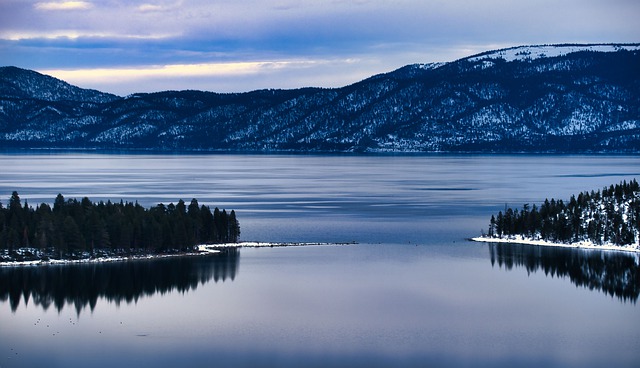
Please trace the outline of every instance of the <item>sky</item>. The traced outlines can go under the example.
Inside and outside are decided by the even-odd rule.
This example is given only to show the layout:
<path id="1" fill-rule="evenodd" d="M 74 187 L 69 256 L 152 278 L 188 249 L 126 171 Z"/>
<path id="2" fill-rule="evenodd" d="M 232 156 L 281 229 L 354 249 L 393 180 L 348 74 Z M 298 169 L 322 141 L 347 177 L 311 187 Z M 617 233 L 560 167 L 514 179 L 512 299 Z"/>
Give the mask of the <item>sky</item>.
<path id="1" fill-rule="evenodd" d="M 13 65 L 51 75 L 84 88 L 90 88 L 123 96 L 138 92 L 193 89 L 217 92 L 242 92 L 268 88 L 339 87 L 351 84 L 376 74 L 388 72 L 408 64 L 451 61 L 488 50 L 523 45 L 565 43 L 640 43 L 640 1 L 636 0 L 195 0 L 145 0 L 141 1 L 107 0 L 63 1 L 0 0 L 0 66 Z"/>

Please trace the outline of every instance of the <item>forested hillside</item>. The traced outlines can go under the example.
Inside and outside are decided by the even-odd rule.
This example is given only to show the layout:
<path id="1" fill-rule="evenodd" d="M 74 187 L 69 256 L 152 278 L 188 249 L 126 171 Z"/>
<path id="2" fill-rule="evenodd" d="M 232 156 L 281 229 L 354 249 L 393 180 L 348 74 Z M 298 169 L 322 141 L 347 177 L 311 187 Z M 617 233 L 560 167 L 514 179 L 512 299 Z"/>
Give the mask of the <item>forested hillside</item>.
<path id="1" fill-rule="evenodd" d="M 446 63 L 409 65 L 388 73 L 377 75 L 346 87 L 327 89 L 266 90 L 225 94 L 201 91 L 169 91 L 154 93 L 139 93 L 124 97 L 79 88 L 51 77 L 15 67 L 0 68 L 0 147 L 5 148 L 70 148 L 119 150 L 274 152 L 640 152 L 640 44 L 609 44 L 605 45 L 550 45 L 517 47 L 489 52 Z"/>
<path id="2" fill-rule="evenodd" d="M 629 182 L 623 182 L 597 191 L 585 192 L 572 196 L 568 202 L 554 199 L 546 199 L 540 207 L 525 205 L 520 210 L 508 208 L 491 217 L 488 233 L 489 237 L 501 238 L 506 237 L 521 236 L 528 239 L 564 243 L 588 242 L 598 245 L 635 246 L 640 250 L 640 186 L 634 178 Z"/>
<path id="3" fill-rule="evenodd" d="M 187 205 L 183 200 L 167 205 L 161 204 L 147 209 L 136 203 L 119 201 L 119 203 L 105 202 L 94 203 L 86 197 L 81 199 L 66 199 L 60 194 L 56 197 L 52 208 L 44 202 L 35 208 L 29 206 L 27 202 L 22 203 L 18 193 L 14 191 L 6 208 L 0 202 L 0 250 L 10 256 L 18 249 L 46 250 L 60 256 L 69 256 L 78 254 L 100 252 L 114 253 L 143 252 L 151 253 L 184 250 L 192 250 L 195 244 L 237 242 L 240 232 L 239 223 L 233 210 L 229 213 L 217 208 L 212 212 L 208 206 L 198 204 L 195 198 Z"/>

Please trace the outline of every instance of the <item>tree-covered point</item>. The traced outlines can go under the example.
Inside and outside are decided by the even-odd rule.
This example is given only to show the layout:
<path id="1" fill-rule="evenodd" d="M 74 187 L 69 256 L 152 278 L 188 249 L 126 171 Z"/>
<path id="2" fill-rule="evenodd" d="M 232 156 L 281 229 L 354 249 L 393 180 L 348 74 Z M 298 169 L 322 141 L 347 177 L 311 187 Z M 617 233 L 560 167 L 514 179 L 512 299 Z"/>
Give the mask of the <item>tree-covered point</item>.
<path id="1" fill-rule="evenodd" d="M 570 243 L 584 241 L 591 242 L 597 245 L 610 244 L 621 246 L 634 245 L 640 246 L 640 188 L 638 182 L 634 180 L 606 187 L 599 191 L 583 192 L 576 196 L 572 196 L 568 202 L 552 199 L 546 199 L 540 207 L 525 205 L 521 210 L 508 208 L 491 217 L 488 233 L 490 237 L 507 237 L 519 235 L 531 239 L 563 243 Z"/>
<path id="2" fill-rule="evenodd" d="M 239 223 L 233 210 L 229 213 L 217 208 L 212 212 L 208 206 L 198 204 L 195 198 L 188 205 L 182 200 L 168 205 L 160 204 L 147 209 L 136 203 L 126 202 L 112 203 L 111 201 L 95 203 L 85 197 L 80 200 L 74 199 L 66 199 L 60 194 L 56 197 L 52 208 L 44 202 L 35 208 L 29 206 L 26 200 L 23 205 L 18 193 L 14 191 L 6 208 L 0 202 L 0 249 L 11 252 L 19 248 L 53 249 L 61 254 L 69 254 L 102 250 L 118 252 L 163 252 L 177 250 L 191 250 L 196 244 L 237 242 L 240 232 Z"/>

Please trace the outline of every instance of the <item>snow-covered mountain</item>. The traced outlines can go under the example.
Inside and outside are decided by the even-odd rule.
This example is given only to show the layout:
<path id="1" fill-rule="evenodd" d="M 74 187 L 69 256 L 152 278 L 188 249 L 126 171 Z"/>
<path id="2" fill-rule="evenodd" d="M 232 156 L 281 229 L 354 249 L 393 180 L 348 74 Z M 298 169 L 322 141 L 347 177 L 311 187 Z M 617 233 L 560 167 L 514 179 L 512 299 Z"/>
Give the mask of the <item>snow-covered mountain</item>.
<path id="1" fill-rule="evenodd" d="M 0 68 L 0 146 L 7 148 L 57 147 L 74 148 L 179 150 L 215 150 L 257 152 L 289 151 L 304 152 L 640 152 L 640 44 L 612 45 L 552 45 L 519 47 L 487 52 L 447 63 L 411 65 L 340 88 L 330 89 L 263 90 L 236 94 L 224 94 L 196 91 L 163 92 L 120 97 L 75 87 L 53 78 L 13 67 Z"/>

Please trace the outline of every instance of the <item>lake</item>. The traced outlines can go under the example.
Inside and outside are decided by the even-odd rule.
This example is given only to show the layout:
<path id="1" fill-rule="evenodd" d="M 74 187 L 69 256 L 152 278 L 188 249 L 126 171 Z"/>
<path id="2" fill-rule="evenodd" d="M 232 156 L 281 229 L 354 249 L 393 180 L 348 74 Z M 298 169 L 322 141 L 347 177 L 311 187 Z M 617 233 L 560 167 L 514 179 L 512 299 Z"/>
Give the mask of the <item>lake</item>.
<path id="1" fill-rule="evenodd" d="M 508 205 L 539 204 L 546 198 L 567 199 L 573 194 L 640 177 L 640 156 L 470 155 L 372 156 L 324 155 L 140 155 L 59 152 L 51 154 L 0 154 L 0 198 L 4 206 L 15 189 L 31 206 L 52 201 L 59 192 L 67 198 L 88 196 L 91 200 L 136 201 L 145 206 L 198 198 L 198 203 L 237 211 L 243 241 L 314 242 L 354 242 L 358 244 L 232 250 L 211 256 L 87 265 L 0 268 L 0 367 L 103 367 L 126 366 L 151 367 L 299 367 L 477 366 L 498 367 L 568 367 L 635 366 L 640 359 L 639 256 L 625 253 L 476 243 L 465 240 L 487 229 L 490 217 Z"/>

